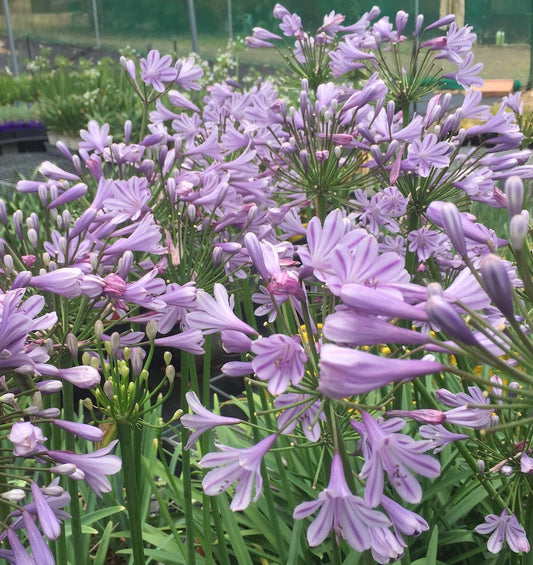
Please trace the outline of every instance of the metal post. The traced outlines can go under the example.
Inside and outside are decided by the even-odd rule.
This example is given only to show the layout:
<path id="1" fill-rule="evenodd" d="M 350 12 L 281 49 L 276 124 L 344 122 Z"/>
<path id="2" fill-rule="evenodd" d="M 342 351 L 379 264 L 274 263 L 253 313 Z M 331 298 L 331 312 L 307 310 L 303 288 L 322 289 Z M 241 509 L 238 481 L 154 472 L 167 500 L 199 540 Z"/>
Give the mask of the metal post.
<path id="1" fill-rule="evenodd" d="M 187 5 L 188 9 L 190 30 L 191 34 L 192 48 L 193 52 L 197 53 L 199 52 L 197 31 L 195 14 L 194 5 L 194 0 L 187 0 Z"/>
<path id="2" fill-rule="evenodd" d="M 13 69 L 13 75 L 18 78 L 19 75 L 19 71 L 14 39 L 13 34 L 11 23 L 10 15 L 9 11 L 8 0 L 3 0 L 4 10 L 6 21 L 6 25 L 8 36 L 11 54 Z"/>
<path id="3" fill-rule="evenodd" d="M 96 48 L 99 49 L 101 45 L 100 42 L 99 25 L 98 20 L 97 5 L 96 0 L 92 0 L 93 15 L 94 21 L 96 40 Z"/>
<path id="4" fill-rule="evenodd" d="M 227 0 L 228 16 L 228 31 L 229 41 L 232 42 L 233 40 L 233 36 L 232 15 L 232 4 L 231 0 Z"/>
<path id="5" fill-rule="evenodd" d="M 531 0 L 529 8 L 529 76 L 527 80 L 526 90 L 531 90 L 533 87 L 533 0 Z"/>

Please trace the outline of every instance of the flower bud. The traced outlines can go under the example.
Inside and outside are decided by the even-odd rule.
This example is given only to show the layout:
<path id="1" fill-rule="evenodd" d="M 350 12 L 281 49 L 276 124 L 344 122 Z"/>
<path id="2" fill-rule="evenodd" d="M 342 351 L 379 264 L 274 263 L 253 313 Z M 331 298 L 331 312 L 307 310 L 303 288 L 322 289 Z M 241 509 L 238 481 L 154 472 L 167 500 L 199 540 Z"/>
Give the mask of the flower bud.
<path id="1" fill-rule="evenodd" d="M 514 311 L 512 298 L 511 285 L 507 269 L 503 261 L 496 255 L 491 253 L 487 255 L 481 260 L 480 271 L 486 292 L 498 309 L 503 313 L 506 318 L 514 318 Z"/>
<path id="2" fill-rule="evenodd" d="M 139 377 L 143 369 L 144 359 L 144 352 L 141 347 L 136 347 L 131 350 L 130 359 L 130 363 L 133 375 L 136 379 Z"/>
<path id="3" fill-rule="evenodd" d="M 154 320 L 150 320 L 146 326 L 146 330 L 145 331 L 147 337 L 151 342 L 155 339 L 158 332 L 158 325 L 156 321 Z"/>
<path id="4" fill-rule="evenodd" d="M 511 219 L 509 229 L 511 246 L 516 251 L 520 251 L 524 245 L 525 240 L 529 230 L 529 216 L 528 212 L 524 210 L 519 214 L 514 215 Z"/>
<path id="5" fill-rule="evenodd" d="M 501 474 L 507 477 L 511 476 L 513 473 L 513 468 L 509 465 L 503 465 L 500 470 Z"/>
<path id="6" fill-rule="evenodd" d="M 126 120 L 124 124 L 124 133 L 125 143 L 129 143 L 131 137 L 132 131 L 132 121 L 130 120 Z"/>
<path id="7" fill-rule="evenodd" d="M 517 176 L 510 176 L 505 183 L 505 192 L 509 216 L 510 220 L 514 216 L 521 213 L 523 208 L 524 194 L 524 187 L 521 178 Z"/>
<path id="8" fill-rule="evenodd" d="M 120 347 L 120 334 L 117 332 L 113 332 L 110 338 L 111 349 L 111 353 L 115 356 L 116 356 Z"/>
<path id="9" fill-rule="evenodd" d="M 63 488 L 57 485 L 51 485 L 47 486 L 43 486 L 39 488 L 42 492 L 42 493 L 48 496 L 52 496 L 55 497 L 60 496 L 65 492 Z"/>
<path id="10" fill-rule="evenodd" d="M 3 492 L 0 496 L 4 499 L 9 501 L 16 502 L 24 499 L 26 495 L 25 494 L 24 490 L 15 488 L 10 490 Z"/>
<path id="11" fill-rule="evenodd" d="M 12 256 L 8 254 L 5 254 L 3 258 L 3 262 L 5 274 L 12 274 L 14 269 L 14 264 Z"/>
<path id="12" fill-rule="evenodd" d="M 5 202 L 3 199 L 0 199 L 0 221 L 5 225 L 7 225 L 7 210 Z"/>
<path id="13" fill-rule="evenodd" d="M 43 409 L 38 411 L 36 415 L 42 418 L 57 418 L 61 415 L 61 411 L 57 408 L 46 408 L 48 409 Z"/>
<path id="14" fill-rule="evenodd" d="M 441 297 L 437 295 L 432 295 L 426 302 L 425 310 L 431 322 L 436 324 L 446 333 L 451 337 L 464 343 L 470 345 L 478 345 L 477 341 L 460 315 L 456 311 L 451 304 Z"/>
<path id="15" fill-rule="evenodd" d="M 82 176 L 84 173 L 82 169 L 80 156 L 76 154 L 72 156 L 72 162 L 74 169 L 79 176 Z"/>
<path id="16" fill-rule="evenodd" d="M 218 267 L 222 264 L 223 256 L 223 250 L 219 247 L 214 247 L 212 255 L 212 260 L 214 268 Z"/>
<path id="17" fill-rule="evenodd" d="M 69 475 L 69 476 L 73 474 L 77 471 L 77 468 L 75 464 L 69 463 L 64 463 L 66 464 L 62 464 L 54 466 L 49 469 L 52 473 L 60 474 L 61 475 Z"/>
<path id="18" fill-rule="evenodd" d="M 107 400 L 112 400 L 114 395 L 114 385 L 112 381 L 108 380 L 104 383 L 103 388 L 103 389 L 105 396 L 109 399 Z"/>
<path id="19" fill-rule="evenodd" d="M 408 20 L 408 13 L 402 10 L 401 10 L 396 13 L 395 23 L 398 35 L 402 34 L 404 30 Z"/>
<path id="20" fill-rule="evenodd" d="M 175 371 L 175 367 L 172 365 L 167 365 L 166 369 L 165 370 L 165 375 L 171 384 L 174 380 L 176 372 Z"/>
<path id="21" fill-rule="evenodd" d="M 81 403 L 86 410 L 92 411 L 93 407 L 93 403 L 91 399 L 89 398 L 84 398 L 81 402 Z"/>
<path id="22" fill-rule="evenodd" d="M 74 360 L 77 360 L 78 356 L 78 349 L 79 351 L 78 342 L 76 336 L 70 332 L 67 334 L 66 341 L 67 348 L 68 348 L 71 355 Z"/>
<path id="23" fill-rule="evenodd" d="M 299 153 L 300 160 L 305 171 L 308 167 L 309 158 L 309 154 L 307 150 L 306 149 L 302 149 Z"/>
<path id="24" fill-rule="evenodd" d="M 61 381 L 57 380 L 48 380 L 46 381 L 42 381 L 36 384 L 38 389 L 41 394 L 53 394 L 59 392 L 63 389 L 63 385 Z"/>
<path id="25" fill-rule="evenodd" d="M 101 320 L 97 320 L 94 325 L 94 330 L 95 338 L 99 341 L 101 340 L 104 332 L 104 326 L 102 321 Z"/>
<path id="26" fill-rule="evenodd" d="M 40 201 L 44 209 L 45 207 L 46 209 L 48 202 L 48 196 L 49 196 L 48 192 L 46 188 L 42 183 L 38 188 L 38 192 Z"/>
<path id="27" fill-rule="evenodd" d="M 446 231 L 446 234 L 459 254 L 464 258 L 467 254 L 466 243 L 463 228 L 459 211 L 456 205 L 451 202 L 447 202 L 442 205 L 441 211 L 443 224 Z"/>
<path id="28" fill-rule="evenodd" d="M 37 232 L 34 228 L 30 228 L 27 233 L 28 239 L 31 245 L 34 249 L 36 249 L 38 244 L 38 236 Z"/>

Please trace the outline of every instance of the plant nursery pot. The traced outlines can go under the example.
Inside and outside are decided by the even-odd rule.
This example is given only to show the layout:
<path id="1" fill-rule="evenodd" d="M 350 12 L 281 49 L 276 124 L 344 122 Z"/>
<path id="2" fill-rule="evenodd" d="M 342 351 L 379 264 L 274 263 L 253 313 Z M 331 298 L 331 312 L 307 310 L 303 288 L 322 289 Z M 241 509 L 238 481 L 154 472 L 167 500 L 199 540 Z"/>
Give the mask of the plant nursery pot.
<path id="1" fill-rule="evenodd" d="M 38 122 L 8 122 L 0 125 L 0 154 L 38 152 L 44 152 L 46 149 L 45 145 L 48 141 L 48 137 L 46 129 L 44 125 Z"/>

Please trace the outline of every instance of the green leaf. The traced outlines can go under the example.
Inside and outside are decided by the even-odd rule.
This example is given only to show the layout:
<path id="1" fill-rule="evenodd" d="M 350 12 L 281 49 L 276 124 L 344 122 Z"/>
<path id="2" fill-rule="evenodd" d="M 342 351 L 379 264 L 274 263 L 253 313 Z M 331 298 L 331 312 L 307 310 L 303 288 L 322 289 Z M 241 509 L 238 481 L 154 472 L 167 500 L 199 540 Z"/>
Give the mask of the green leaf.
<path id="1" fill-rule="evenodd" d="M 112 506 L 114 507 L 103 508 L 82 516 L 81 521 L 82 525 L 88 525 L 108 517 L 123 511 L 125 510 L 125 506 Z"/>
<path id="2" fill-rule="evenodd" d="M 298 561 L 298 555 L 302 534 L 304 522 L 303 520 L 295 520 L 292 532 L 287 560 L 287 565 L 297 565 Z"/>
<path id="3" fill-rule="evenodd" d="M 109 547 L 110 540 L 113 527 L 113 521 L 109 520 L 100 539 L 98 549 L 94 558 L 93 565 L 104 565 Z"/>
<path id="4" fill-rule="evenodd" d="M 436 558 L 439 539 L 438 536 L 438 527 L 439 526 L 435 525 L 432 532 L 428 547 L 425 563 L 425 565 L 436 565 L 437 561 Z"/>
<path id="5" fill-rule="evenodd" d="M 459 500 L 452 500 L 450 510 L 445 514 L 444 518 L 445 522 L 452 524 L 456 523 L 464 517 L 469 511 L 477 506 L 485 499 L 489 496 L 483 485 L 477 485 L 469 494 L 466 485 L 460 490 L 462 495 L 465 491 L 467 496 L 461 496 Z"/>
<path id="6" fill-rule="evenodd" d="M 222 521 L 228 532 L 230 543 L 236 558 L 236 562 L 240 565 L 254 565 L 251 558 L 234 515 L 230 508 L 226 494 L 223 494 L 216 497 L 222 517 Z"/>

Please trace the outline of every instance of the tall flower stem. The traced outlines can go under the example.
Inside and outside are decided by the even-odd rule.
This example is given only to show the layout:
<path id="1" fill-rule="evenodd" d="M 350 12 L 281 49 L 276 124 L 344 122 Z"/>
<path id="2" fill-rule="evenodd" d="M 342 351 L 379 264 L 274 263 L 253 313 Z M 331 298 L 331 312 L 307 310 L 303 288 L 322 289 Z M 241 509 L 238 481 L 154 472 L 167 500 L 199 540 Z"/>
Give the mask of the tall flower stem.
<path id="1" fill-rule="evenodd" d="M 122 468 L 123 470 L 130 530 L 130 538 L 134 565 L 144 565 L 145 561 L 143 540 L 142 533 L 142 520 L 141 511 L 139 503 L 139 477 L 138 470 L 140 465 L 140 461 L 136 461 L 139 451 L 135 449 L 132 425 L 128 422 L 117 422 L 117 432 L 121 448 L 121 452 L 123 463 Z"/>
<path id="2" fill-rule="evenodd" d="M 67 479 L 68 489 L 71 499 L 69 508 L 71 516 L 71 538 L 72 548 L 83 548 L 83 539 L 81 529 L 81 516 L 80 505 L 77 482 L 71 479 Z M 63 408 L 64 418 L 68 421 L 75 421 L 73 385 L 68 382 L 63 382 Z M 65 448 L 70 451 L 75 451 L 75 437 L 71 434 L 65 434 Z"/>
<path id="3" fill-rule="evenodd" d="M 533 496 L 530 494 L 527 498 L 527 505 L 525 511 L 525 519 L 524 524 L 525 522 L 527 528 L 531 528 L 531 524 L 533 524 Z M 530 552 L 523 556 L 524 562 L 523 560 L 523 565 L 533 565 L 533 552 Z"/>
<path id="4" fill-rule="evenodd" d="M 186 532 L 187 564 L 194 565 L 196 562 L 195 539 L 195 529 L 193 516 L 192 499 L 191 466 L 190 452 L 187 450 L 182 450 L 182 472 L 183 496 Z M 181 373 L 180 394 L 181 406 L 187 406 L 185 394 L 189 389 L 189 378 L 194 377 L 197 390 L 196 371 L 193 357 L 182 351 L 181 358 Z M 188 433 L 185 427 L 182 426 L 181 432 L 182 438 L 182 445 L 186 445 Z"/>
<path id="5" fill-rule="evenodd" d="M 205 542 L 203 548 L 206 565 L 213 562 L 211 535 L 211 497 L 203 493 L 202 505 L 203 509 L 203 518 L 204 538 Z M 209 406 L 211 368 L 212 341 L 211 337 L 206 335 L 204 345 L 205 352 L 203 356 L 202 381 L 202 402 L 204 406 Z M 204 434 L 200 441 L 202 453 L 208 453 L 211 447 L 210 442 L 211 438 L 209 434 Z"/>

